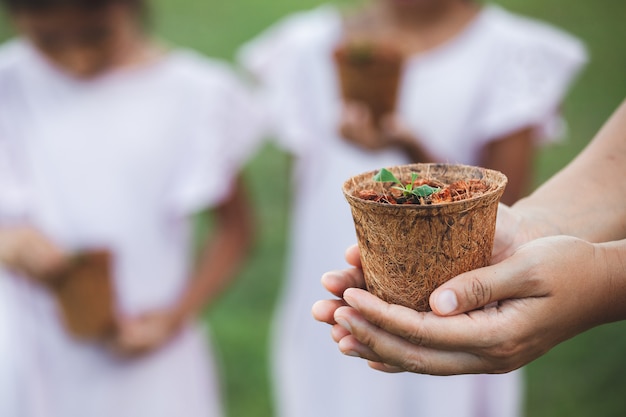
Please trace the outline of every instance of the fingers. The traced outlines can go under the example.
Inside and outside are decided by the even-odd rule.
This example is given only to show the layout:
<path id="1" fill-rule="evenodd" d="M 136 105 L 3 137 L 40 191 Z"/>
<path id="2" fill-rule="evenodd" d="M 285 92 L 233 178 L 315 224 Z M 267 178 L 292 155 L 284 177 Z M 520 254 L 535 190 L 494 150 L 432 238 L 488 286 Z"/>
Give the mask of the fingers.
<path id="1" fill-rule="evenodd" d="M 64 253 L 60 251 L 57 247 L 47 240 L 41 240 L 37 239 L 31 241 L 30 249 L 22 255 L 25 260 L 24 264 L 30 275 L 39 278 L 46 280 L 56 275 L 66 267 L 68 260 Z"/>
<path id="2" fill-rule="evenodd" d="M 137 322 L 129 320 L 124 321 L 120 321 L 115 337 L 109 345 L 109 348 L 116 354 L 123 357 L 134 357 L 142 354 L 148 350 L 148 345 L 146 342 L 146 337 L 145 332 L 141 325 Z"/>
<path id="3" fill-rule="evenodd" d="M 337 343 L 338 343 L 344 338 L 351 335 L 350 334 L 344 327 L 336 324 L 332 326 L 331 331 L 331 336 L 333 340 Z"/>
<path id="4" fill-rule="evenodd" d="M 380 125 L 381 129 L 383 133 L 388 135 L 393 136 L 394 132 L 398 131 L 400 126 L 400 122 L 396 114 L 390 113 L 391 114 L 386 114 L 381 118 Z"/>
<path id="5" fill-rule="evenodd" d="M 340 130 L 341 136 L 352 141 L 354 140 L 357 133 L 359 129 L 358 128 L 361 124 L 360 120 L 361 120 L 359 105 L 355 103 L 345 102 L 341 115 Z"/>
<path id="6" fill-rule="evenodd" d="M 357 268 L 348 269 L 341 271 L 332 271 L 323 275 L 321 280 L 322 284 L 327 290 L 338 298 L 342 298 L 345 290 L 352 287 L 359 288 L 365 288 L 365 283 L 362 271 L 359 269 L 361 265 L 360 256 L 358 245 L 354 245 L 346 250 L 346 261 Z M 312 315 L 316 320 L 330 324 L 336 324 L 333 317 L 335 310 L 346 304 L 341 300 L 323 300 L 315 303 L 312 308 Z"/>
<path id="7" fill-rule="evenodd" d="M 343 307 L 336 311 L 336 321 L 350 334 L 344 337 L 338 342 L 340 351 L 346 355 L 362 358 L 372 362 L 375 368 L 387 372 L 396 372 L 403 370 L 418 373 L 438 375 L 446 375 L 472 373 L 485 370 L 486 366 L 482 359 L 471 353 L 463 351 L 451 351 L 440 349 L 435 349 L 412 342 L 373 324 L 355 308 Z"/>
<path id="8" fill-rule="evenodd" d="M 376 370 L 383 372 L 390 373 L 399 373 L 406 372 L 406 370 L 399 367 L 386 364 L 380 362 L 368 361 L 369 366 L 373 369 Z"/>
<path id="9" fill-rule="evenodd" d="M 349 288 L 365 288 L 365 284 L 362 269 L 352 268 L 341 271 L 332 271 L 323 275 L 321 280 L 322 284 L 326 289 L 328 291 L 341 299 L 345 290 Z"/>
<path id="10" fill-rule="evenodd" d="M 344 111 L 345 121 L 350 125 L 357 127 L 372 126 L 372 118 L 370 109 L 362 103 L 357 101 L 353 101 L 351 102 L 347 102 L 344 107 Z"/>
<path id="11" fill-rule="evenodd" d="M 323 275 L 321 281 L 323 286 L 330 292 L 337 297 L 342 298 L 344 291 L 348 288 L 365 288 L 365 283 L 361 267 L 360 252 L 357 244 L 347 249 L 345 257 L 348 263 L 356 267 L 355 268 L 338 271 L 332 271 Z"/>
<path id="12" fill-rule="evenodd" d="M 360 255 L 360 251 L 358 245 L 353 245 L 346 250 L 345 257 L 346 261 L 351 265 L 357 268 L 362 268 L 361 260 Z"/>
<path id="13" fill-rule="evenodd" d="M 472 346 L 476 339 L 476 334 L 472 332 L 474 325 L 468 322 L 467 316 L 461 316 L 449 318 L 445 326 L 439 327 L 443 319 L 433 314 L 422 313 L 405 307 L 389 304 L 365 291 L 352 289 L 345 292 L 345 302 L 359 312 L 358 316 L 349 314 L 350 310 L 338 308 L 334 318 L 337 323 L 343 326 L 354 335 L 353 329 L 355 325 L 351 320 L 356 320 L 356 326 L 366 327 L 367 322 L 405 340 L 411 344 L 428 346 L 434 348 L 448 348 L 452 342 L 466 346 Z"/>
<path id="14" fill-rule="evenodd" d="M 361 103 L 357 102 L 349 102 L 344 105 L 343 111 L 341 116 L 340 131 L 342 137 L 355 144 L 371 150 L 379 149 L 382 145 L 380 142 L 380 135 L 373 122 L 371 112 L 369 108 Z"/>
<path id="15" fill-rule="evenodd" d="M 395 114 L 386 114 L 381 121 L 381 134 L 385 137 L 388 142 L 395 143 L 401 143 L 409 141 L 417 141 L 407 126 L 403 124 L 399 117 Z"/>
<path id="16" fill-rule="evenodd" d="M 347 305 L 341 300 L 322 300 L 315 303 L 312 308 L 312 314 L 315 320 L 326 323 L 332 325 L 336 324 L 334 318 L 334 314 L 337 309 L 341 307 Z"/>
<path id="17" fill-rule="evenodd" d="M 118 354 L 122 356 L 133 356 L 144 355 L 158 349 L 170 341 L 173 337 L 177 330 L 174 324 L 174 319 L 172 314 L 167 311 L 159 311 L 155 312 L 151 312 L 135 318 L 120 318 L 118 324 L 118 331 L 112 345 L 112 349 Z"/>
<path id="18" fill-rule="evenodd" d="M 54 244 L 40 233 L 30 228 L 21 228 L 13 231 L 10 236 L 10 248 L 5 252 L 7 257 L 6 261 L 8 266 L 18 272 L 30 277 L 45 281 L 52 278 L 60 273 L 68 264 L 68 257 Z"/>
<path id="19" fill-rule="evenodd" d="M 312 308 L 312 314 L 315 319 L 332 325 L 335 324 L 334 317 L 334 313 L 337 309 L 346 304 L 341 299 L 345 290 L 353 287 L 360 288 L 364 288 L 365 284 L 362 271 L 356 268 L 352 268 L 341 271 L 334 271 L 324 274 L 321 281 L 323 285 L 327 290 L 340 299 L 338 300 L 322 300 L 315 303 Z M 358 255 L 358 248 L 355 247 L 357 252 Z"/>
<path id="20" fill-rule="evenodd" d="M 430 302 L 434 312 L 424 313 L 400 306 L 387 303 L 354 285 L 363 276 L 358 269 L 340 272 L 336 277 L 335 288 L 346 287 L 342 294 L 345 304 L 338 302 L 326 306 L 325 319 L 335 323 L 331 333 L 343 354 L 365 358 L 374 369 L 389 372 L 401 370 L 437 375 L 472 373 L 499 373 L 514 370 L 543 354 L 557 343 L 580 331 L 580 325 L 570 326 L 572 312 L 581 307 L 579 301 L 568 306 L 569 300 L 580 294 L 589 295 L 590 289 L 575 292 L 575 277 L 586 264 L 578 265 L 577 260 L 590 258 L 595 253 L 592 245 L 572 238 L 561 237 L 536 240 L 518 248 L 514 254 L 499 264 L 462 274 L 443 285 L 432 294 Z M 495 308 L 480 308 L 497 301 Z M 581 276 L 589 276 L 590 272 L 583 272 Z"/>
<path id="21" fill-rule="evenodd" d="M 542 296 L 546 294 L 542 291 L 540 281 L 532 277 L 533 263 L 537 263 L 539 259 L 530 259 L 516 254 L 499 264 L 465 273 L 449 281 L 434 291 L 430 298 L 430 306 L 435 313 L 441 316 L 450 316 L 475 310 L 495 302 L 511 298 L 520 298 Z"/>
<path id="22" fill-rule="evenodd" d="M 389 304 L 363 290 L 349 289 L 344 296 L 345 301 L 349 307 L 341 307 L 336 310 L 334 318 L 336 322 L 362 341 L 355 329 L 368 329 L 370 325 L 383 330 L 388 333 L 398 337 L 412 345 L 451 351 L 455 350 L 471 352 L 481 350 L 497 345 L 501 338 L 506 337 L 511 330 L 502 325 L 506 320 L 511 318 L 511 312 L 507 315 L 496 309 L 480 310 L 448 317 L 441 317 L 431 312 L 427 313 L 417 311 L 401 306 Z M 359 312 L 357 316 L 353 311 Z"/>

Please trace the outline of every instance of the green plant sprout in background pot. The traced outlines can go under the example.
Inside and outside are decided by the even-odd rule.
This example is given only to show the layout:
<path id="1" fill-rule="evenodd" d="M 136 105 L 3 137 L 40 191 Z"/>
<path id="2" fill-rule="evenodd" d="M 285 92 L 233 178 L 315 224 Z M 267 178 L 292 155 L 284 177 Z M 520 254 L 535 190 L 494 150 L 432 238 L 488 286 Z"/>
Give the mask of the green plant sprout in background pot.
<path id="1" fill-rule="evenodd" d="M 347 102 L 360 102 L 370 109 L 374 123 L 379 124 L 383 116 L 395 112 L 399 87 L 404 63 L 403 56 L 392 47 L 364 40 L 344 42 L 334 50 L 334 59 L 339 80 L 343 100 Z"/>

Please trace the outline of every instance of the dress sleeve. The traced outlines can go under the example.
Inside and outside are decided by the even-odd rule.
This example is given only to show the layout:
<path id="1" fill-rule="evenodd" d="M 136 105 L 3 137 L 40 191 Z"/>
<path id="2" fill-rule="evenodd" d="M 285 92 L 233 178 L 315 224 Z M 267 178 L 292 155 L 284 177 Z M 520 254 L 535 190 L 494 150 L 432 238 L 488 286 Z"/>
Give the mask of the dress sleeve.
<path id="1" fill-rule="evenodd" d="M 250 91 L 229 69 L 213 76 L 215 81 L 210 89 L 192 111 L 192 126 L 184 138 L 184 142 L 171 189 L 170 204 L 175 214 L 184 216 L 219 205 L 230 194 L 235 181 L 241 170 L 255 151 L 263 136 L 263 120 Z"/>
<path id="2" fill-rule="evenodd" d="M 487 142 L 499 139 L 518 130 L 529 127 L 534 128 L 536 141 L 542 143 L 557 140 L 563 135 L 565 124 L 560 114 L 560 106 L 572 82 L 587 61 L 586 49 L 581 42 L 571 36 L 550 27 L 526 23 L 517 31 L 504 35 L 494 45 L 492 53 L 494 65 L 486 78 L 484 87 L 485 95 L 478 122 L 481 137 Z"/>
<path id="3" fill-rule="evenodd" d="M 256 83 L 258 97 L 264 109 L 267 122 L 268 132 L 281 148 L 295 155 L 304 154 L 311 141 L 316 140 L 310 133 L 316 130 L 310 126 L 311 120 L 309 109 L 311 92 L 306 82 L 307 64 L 318 51 L 320 44 L 319 39 L 324 37 L 337 23 L 337 13 L 331 6 L 323 6 L 311 11 L 296 13 L 280 21 L 243 46 L 238 52 L 238 61 L 243 69 L 250 75 Z"/>

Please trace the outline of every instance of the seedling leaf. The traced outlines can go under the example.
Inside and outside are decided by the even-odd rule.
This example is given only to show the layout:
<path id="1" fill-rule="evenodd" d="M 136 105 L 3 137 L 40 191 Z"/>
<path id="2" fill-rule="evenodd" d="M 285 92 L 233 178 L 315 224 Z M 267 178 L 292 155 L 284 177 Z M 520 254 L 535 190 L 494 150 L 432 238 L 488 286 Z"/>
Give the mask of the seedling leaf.
<path id="1" fill-rule="evenodd" d="M 416 188 L 411 191 L 412 194 L 418 197 L 427 197 L 440 191 L 442 190 L 439 188 L 435 188 L 428 185 L 423 185 Z"/>
<path id="2" fill-rule="evenodd" d="M 385 168 L 383 168 L 374 176 L 373 180 L 377 182 L 393 182 L 397 184 L 398 184 L 404 188 L 403 184 L 398 179 L 393 173 Z"/>
<path id="3" fill-rule="evenodd" d="M 429 196 L 442 190 L 428 185 L 424 185 L 417 187 L 413 186 L 419 176 L 416 172 L 411 173 L 411 182 L 405 185 L 391 172 L 387 169 L 383 168 L 374 176 L 373 180 L 377 182 L 392 182 L 398 185 L 391 188 L 401 191 L 404 196 L 408 198 L 412 196 L 420 198 L 428 197 Z"/>

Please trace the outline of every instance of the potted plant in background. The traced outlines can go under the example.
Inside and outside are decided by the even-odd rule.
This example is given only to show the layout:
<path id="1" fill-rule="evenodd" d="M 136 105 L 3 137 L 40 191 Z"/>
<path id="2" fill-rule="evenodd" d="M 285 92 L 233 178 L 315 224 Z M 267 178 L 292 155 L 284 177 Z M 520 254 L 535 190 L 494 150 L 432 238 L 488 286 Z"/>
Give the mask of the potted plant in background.
<path id="1" fill-rule="evenodd" d="M 342 98 L 348 102 L 354 101 L 362 103 L 370 109 L 374 123 L 378 125 L 384 115 L 391 113 L 395 110 L 403 65 L 403 56 L 391 46 L 383 43 L 366 40 L 350 40 L 342 43 L 334 50 L 334 59 L 340 84 Z"/>
<path id="2" fill-rule="evenodd" d="M 90 340 L 103 339 L 112 335 L 115 330 L 114 293 L 112 281 L 112 254 L 106 250 L 86 250 L 74 255 L 69 266 L 51 282 L 51 288 L 60 307 L 64 323 L 69 333 L 79 339 Z"/>

